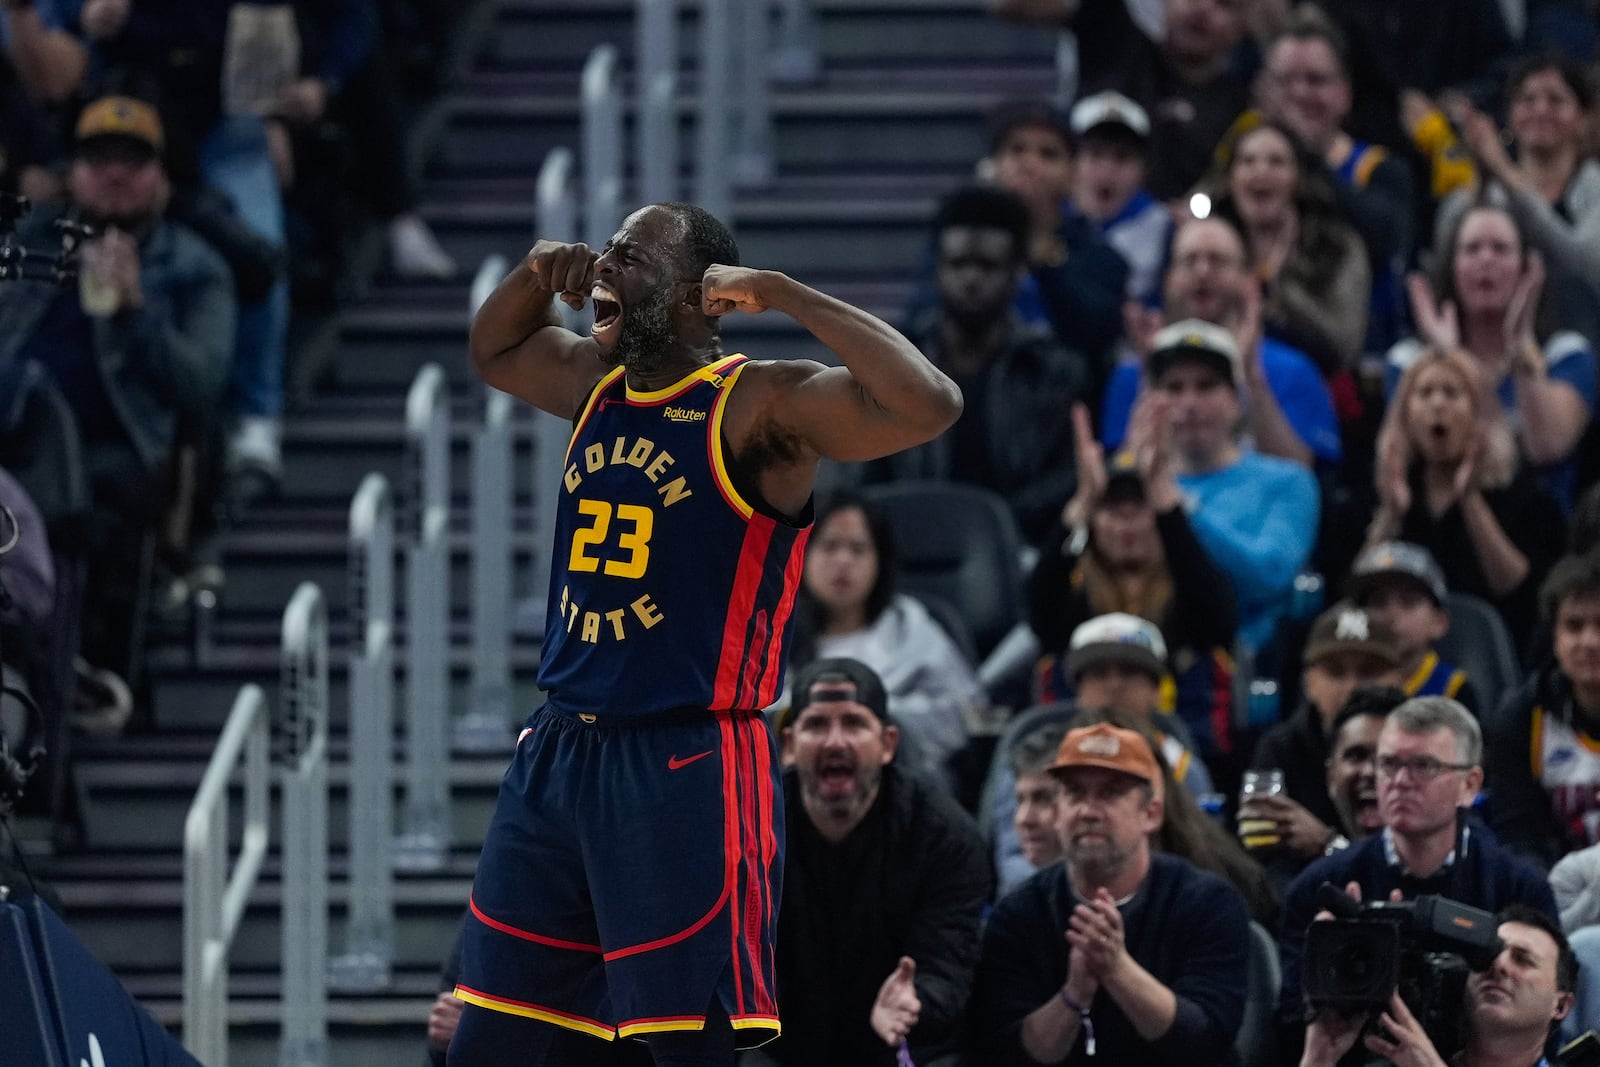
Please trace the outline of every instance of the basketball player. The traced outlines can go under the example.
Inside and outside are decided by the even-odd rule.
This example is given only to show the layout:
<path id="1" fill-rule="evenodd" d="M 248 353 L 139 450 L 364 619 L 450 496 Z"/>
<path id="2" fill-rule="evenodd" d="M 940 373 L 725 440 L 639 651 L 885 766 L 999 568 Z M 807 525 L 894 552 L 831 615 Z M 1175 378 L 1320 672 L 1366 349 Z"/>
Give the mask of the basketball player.
<path id="1" fill-rule="evenodd" d="M 467 1004 L 449 1054 L 450 1065 L 594 1063 L 604 1051 L 592 1039 L 643 1038 L 657 1064 L 732 1064 L 735 1048 L 759 1045 L 779 1032 L 772 957 L 783 854 L 781 799 L 773 740 L 760 713 L 780 692 L 819 459 L 866 461 L 927 441 L 949 427 L 962 409 L 959 389 L 887 323 L 776 272 L 740 267 L 733 237 L 713 216 L 690 204 L 649 205 L 631 215 L 598 255 L 583 245 L 540 241 L 482 305 L 470 331 L 473 365 L 487 383 L 574 423 L 559 493 L 548 621 L 538 682 L 549 701 L 529 718 L 502 786 L 473 888 L 456 994 Z M 788 314 L 838 355 L 843 367 L 804 361 L 764 362 L 722 352 L 720 317 L 770 308 Z M 553 300 L 576 307 L 592 300 L 595 323 L 587 337 L 561 327 Z"/>

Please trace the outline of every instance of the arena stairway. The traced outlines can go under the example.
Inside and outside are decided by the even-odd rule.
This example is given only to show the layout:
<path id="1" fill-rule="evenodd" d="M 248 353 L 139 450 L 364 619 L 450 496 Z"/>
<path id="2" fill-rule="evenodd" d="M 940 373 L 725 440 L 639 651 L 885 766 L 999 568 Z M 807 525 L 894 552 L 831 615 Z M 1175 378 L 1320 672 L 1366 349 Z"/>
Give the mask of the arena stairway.
<path id="1" fill-rule="evenodd" d="M 549 148 L 578 145 L 578 74 L 592 47 L 609 40 L 619 47 L 625 81 L 632 51 L 632 0 L 500 0 L 425 135 L 422 213 L 465 270 L 460 281 L 425 285 L 379 274 L 339 319 L 334 379 L 286 423 L 284 492 L 231 533 L 225 549 L 226 589 L 202 647 L 187 641 L 154 650 L 150 728 L 110 741 L 78 741 L 75 760 L 84 803 L 84 848 L 51 852 L 46 830 L 24 827 L 34 870 L 60 892 L 73 928 L 163 1022 L 176 1028 L 181 1015 L 181 821 L 233 697 L 245 681 L 277 692 L 279 616 L 296 582 L 314 579 L 329 599 L 332 649 L 331 952 L 343 947 L 346 795 L 347 508 L 362 474 L 379 469 L 397 490 L 405 484 L 403 397 L 418 367 L 438 361 L 449 375 L 453 404 L 452 698 L 464 700 L 468 684 L 467 444 L 483 403 L 464 353 L 469 273 L 491 252 L 516 257 L 530 245 L 535 174 Z M 776 268 L 896 322 L 924 252 L 935 198 L 961 181 L 984 151 L 986 116 L 1000 100 L 1051 90 L 1052 36 L 996 22 L 977 0 L 814 0 L 824 63 L 816 83 L 773 88 L 776 180 L 767 188 L 739 192 L 732 217 L 746 263 Z M 451 764 L 454 805 L 450 862 L 438 875 L 397 877 L 397 974 L 390 994 L 331 997 L 329 1063 L 357 1066 L 420 1063 L 424 1017 L 466 893 L 505 757 L 454 755 Z M 273 856 L 250 903 L 233 950 L 232 1064 L 253 1067 L 276 1063 L 279 869 Z M 779 315 L 729 320 L 728 347 L 766 358 L 827 355 L 801 329 Z M 524 488 L 515 501 L 518 597 L 542 597 L 529 578 L 530 498 Z M 531 709 L 538 648 L 520 641 L 512 656 L 519 701 Z M 693 93 L 696 2 L 687 0 L 679 35 L 686 91 Z M 517 486 L 528 486 L 528 445 L 517 450 Z M 685 118 L 682 158 L 687 162 L 694 138 Z"/>

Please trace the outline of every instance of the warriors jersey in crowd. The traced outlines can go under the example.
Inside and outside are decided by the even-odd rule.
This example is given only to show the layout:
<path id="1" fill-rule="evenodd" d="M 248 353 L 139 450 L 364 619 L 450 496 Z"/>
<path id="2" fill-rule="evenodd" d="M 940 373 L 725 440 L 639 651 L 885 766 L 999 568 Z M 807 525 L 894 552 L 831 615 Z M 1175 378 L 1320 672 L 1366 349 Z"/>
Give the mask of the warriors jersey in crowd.
<path id="1" fill-rule="evenodd" d="M 768 513 L 740 478 L 722 436 L 722 416 L 747 358 L 736 354 L 715 361 L 665 389 L 639 393 L 628 387 L 621 367 L 599 381 L 576 420 L 561 479 L 545 642 L 538 681 L 553 705 L 570 713 L 631 717 L 684 708 L 759 709 L 771 704 L 781 690 L 793 605 L 802 570 L 811 506 L 798 525 Z"/>

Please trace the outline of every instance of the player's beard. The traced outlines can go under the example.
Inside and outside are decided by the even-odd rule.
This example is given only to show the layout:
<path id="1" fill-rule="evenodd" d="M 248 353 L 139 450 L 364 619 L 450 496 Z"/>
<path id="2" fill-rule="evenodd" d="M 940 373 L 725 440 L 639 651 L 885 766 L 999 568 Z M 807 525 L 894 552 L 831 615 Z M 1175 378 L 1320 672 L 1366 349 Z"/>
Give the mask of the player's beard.
<path id="1" fill-rule="evenodd" d="M 608 362 L 635 371 L 648 372 L 663 366 L 670 350 L 676 343 L 671 312 L 674 288 L 664 286 L 651 293 L 637 304 L 627 308 L 617 342 L 607 356 Z"/>

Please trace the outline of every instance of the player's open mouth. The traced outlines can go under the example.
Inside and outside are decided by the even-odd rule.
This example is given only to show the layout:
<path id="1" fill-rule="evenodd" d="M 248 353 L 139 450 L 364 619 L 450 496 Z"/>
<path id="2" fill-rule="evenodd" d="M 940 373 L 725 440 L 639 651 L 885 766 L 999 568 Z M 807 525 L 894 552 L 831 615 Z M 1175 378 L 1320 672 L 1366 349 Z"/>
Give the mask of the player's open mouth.
<path id="1" fill-rule="evenodd" d="M 593 304 L 594 321 L 590 334 L 605 345 L 613 342 L 620 331 L 624 316 L 621 302 L 612 290 L 601 284 L 596 284 L 590 293 Z"/>

